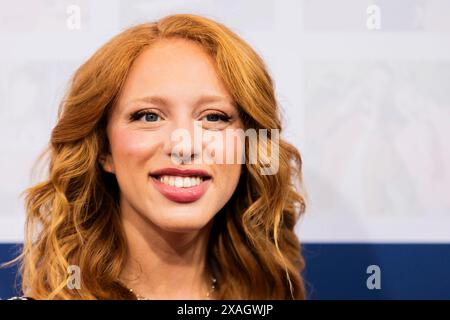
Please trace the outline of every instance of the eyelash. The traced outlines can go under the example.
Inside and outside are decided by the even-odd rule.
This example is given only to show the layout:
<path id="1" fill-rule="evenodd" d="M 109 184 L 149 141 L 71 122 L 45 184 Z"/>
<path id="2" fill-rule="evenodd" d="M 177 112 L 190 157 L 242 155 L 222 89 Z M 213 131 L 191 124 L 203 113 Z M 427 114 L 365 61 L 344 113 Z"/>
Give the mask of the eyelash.
<path id="1" fill-rule="evenodd" d="M 205 115 L 204 117 L 211 116 L 218 116 L 219 119 L 224 122 L 230 122 L 231 118 L 230 116 L 220 113 L 216 112 L 212 112 L 210 113 Z"/>
<path id="2" fill-rule="evenodd" d="M 140 120 L 143 116 L 145 116 L 149 114 L 154 114 L 161 118 L 163 118 L 158 113 L 151 111 L 142 110 L 131 114 L 130 117 L 130 121 L 136 121 Z M 209 116 L 217 116 L 221 121 L 226 122 L 230 122 L 231 118 L 231 117 L 225 114 L 217 112 L 212 112 L 207 114 L 202 118 Z M 212 121 L 215 122 L 217 121 Z"/>
<path id="3" fill-rule="evenodd" d="M 130 117 L 130 121 L 136 121 L 140 120 L 143 116 L 150 114 L 154 114 L 162 118 L 158 113 L 151 111 L 142 110 L 131 114 Z"/>

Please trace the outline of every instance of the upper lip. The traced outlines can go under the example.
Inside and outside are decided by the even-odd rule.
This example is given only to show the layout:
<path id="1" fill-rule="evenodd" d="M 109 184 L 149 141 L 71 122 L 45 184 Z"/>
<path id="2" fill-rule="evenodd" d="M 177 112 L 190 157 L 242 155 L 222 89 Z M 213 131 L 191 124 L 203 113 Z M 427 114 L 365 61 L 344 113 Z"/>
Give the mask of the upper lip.
<path id="1" fill-rule="evenodd" d="M 211 178 L 211 176 L 207 171 L 200 169 L 182 169 L 170 167 L 168 168 L 164 168 L 156 170 L 150 173 L 150 175 L 155 176 L 171 175 L 172 176 L 198 176 L 206 178 Z"/>

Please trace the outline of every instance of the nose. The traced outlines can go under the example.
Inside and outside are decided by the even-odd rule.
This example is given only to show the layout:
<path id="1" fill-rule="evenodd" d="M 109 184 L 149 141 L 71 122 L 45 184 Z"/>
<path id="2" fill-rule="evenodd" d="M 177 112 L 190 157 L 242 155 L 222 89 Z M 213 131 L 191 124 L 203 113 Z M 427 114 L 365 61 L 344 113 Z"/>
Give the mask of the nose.
<path id="1" fill-rule="evenodd" d="M 195 121 L 188 119 L 181 123 L 179 122 L 173 126 L 166 140 L 164 147 L 165 154 L 170 157 L 173 162 L 178 165 L 181 164 L 190 164 L 199 159 L 202 151 L 202 137 L 197 133 L 201 132 L 201 126 Z"/>
<path id="2" fill-rule="evenodd" d="M 175 150 L 171 153 L 170 154 L 171 159 L 176 163 L 174 164 L 190 164 L 194 162 L 194 160 L 199 159 L 199 153 L 195 152 L 191 152 L 187 151 L 186 153 L 187 148 L 185 149 L 181 149 Z"/>

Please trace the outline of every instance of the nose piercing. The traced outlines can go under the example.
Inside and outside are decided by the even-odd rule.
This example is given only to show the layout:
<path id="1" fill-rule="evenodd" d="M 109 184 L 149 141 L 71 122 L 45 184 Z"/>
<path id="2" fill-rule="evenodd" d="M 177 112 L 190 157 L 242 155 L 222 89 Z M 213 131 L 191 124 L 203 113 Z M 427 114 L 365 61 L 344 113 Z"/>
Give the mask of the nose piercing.
<path id="1" fill-rule="evenodd" d="M 178 153 L 172 153 L 171 157 L 172 157 L 173 160 L 179 164 L 186 164 L 190 163 L 192 158 L 197 158 L 197 154 L 195 152 L 194 154 L 190 153 L 189 154 L 185 156 Z"/>

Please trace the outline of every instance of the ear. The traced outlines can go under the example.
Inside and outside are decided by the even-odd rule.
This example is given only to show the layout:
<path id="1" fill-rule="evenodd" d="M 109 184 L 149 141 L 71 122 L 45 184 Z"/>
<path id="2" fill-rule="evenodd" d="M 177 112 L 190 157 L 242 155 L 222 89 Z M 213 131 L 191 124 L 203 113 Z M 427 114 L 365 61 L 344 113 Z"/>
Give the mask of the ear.
<path id="1" fill-rule="evenodd" d="M 115 170 L 114 163 L 112 157 L 110 153 L 106 154 L 103 154 L 99 156 L 99 162 L 101 165 L 104 171 L 110 173 L 115 174 Z"/>

